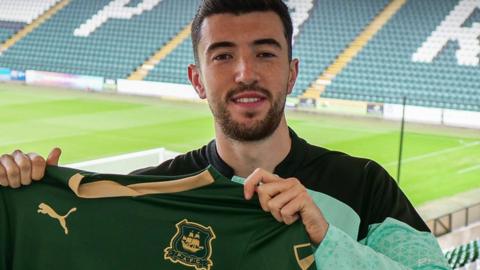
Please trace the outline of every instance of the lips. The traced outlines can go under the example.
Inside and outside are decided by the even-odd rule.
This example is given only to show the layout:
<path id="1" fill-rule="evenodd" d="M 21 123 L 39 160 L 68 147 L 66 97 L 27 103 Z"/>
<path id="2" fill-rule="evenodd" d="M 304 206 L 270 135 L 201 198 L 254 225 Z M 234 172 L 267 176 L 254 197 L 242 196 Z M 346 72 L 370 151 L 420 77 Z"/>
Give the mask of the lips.
<path id="1" fill-rule="evenodd" d="M 267 99 L 268 98 L 257 92 L 244 92 L 233 96 L 230 100 L 237 104 L 243 104 L 256 103 L 261 102 Z"/>

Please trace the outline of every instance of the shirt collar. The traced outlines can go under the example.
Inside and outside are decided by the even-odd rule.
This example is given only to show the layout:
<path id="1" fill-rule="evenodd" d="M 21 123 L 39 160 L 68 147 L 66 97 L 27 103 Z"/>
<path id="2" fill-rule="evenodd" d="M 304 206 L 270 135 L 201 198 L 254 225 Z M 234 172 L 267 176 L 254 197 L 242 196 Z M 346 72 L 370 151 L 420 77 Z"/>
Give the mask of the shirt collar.
<path id="1" fill-rule="evenodd" d="M 299 137 L 290 127 L 289 131 L 291 142 L 291 147 L 289 152 L 285 158 L 276 166 L 274 170 L 274 174 L 276 174 L 283 178 L 294 177 L 295 173 L 302 165 L 307 153 L 307 142 Z"/>
<path id="2" fill-rule="evenodd" d="M 291 146 L 290 150 L 285 159 L 280 162 L 275 168 L 274 173 L 284 178 L 290 177 L 294 175 L 294 173 L 299 167 L 302 163 L 304 157 L 305 151 L 306 143 L 303 139 L 299 138 L 295 132 L 289 127 L 289 132 L 291 140 Z M 217 151 L 215 140 L 212 140 L 207 146 L 207 157 L 208 163 L 212 165 L 216 170 L 226 177 L 230 179 L 234 176 L 234 171 L 226 162 L 222 160 Z"/>
<path id="3" fill-rule="evenodd" d="M 207 158 L 208 164 L 212 165 L 218 172 L 224 176 L 229 179 L 233 177 L 234 173 L 233 169 L 219 156 L 216 146 L 216 141 L 212 139 L 207 146 Z"/>

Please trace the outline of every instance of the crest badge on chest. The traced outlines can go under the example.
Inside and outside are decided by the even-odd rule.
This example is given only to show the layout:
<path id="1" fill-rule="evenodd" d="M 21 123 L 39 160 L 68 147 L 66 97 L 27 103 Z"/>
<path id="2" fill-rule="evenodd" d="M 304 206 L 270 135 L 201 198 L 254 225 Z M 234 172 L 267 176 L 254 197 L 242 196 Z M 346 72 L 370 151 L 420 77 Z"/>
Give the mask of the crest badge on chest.
<path id="1" fill-rule="evenodd" d="M 175 225 L 176 227 L 176 232 L 170 241 L 170 246 L 164 249 L 164 259 L 169 260 L 174 263 L 179 263 L 188 266 L 193 267 L 197 270 L 209 270 L 213 264 L 211 258 L 213 250 L 212 249 L 212 241 L 217 237 L 210 226 L 204 226 L 198 223 L 190 222 L 186 219 L 184 219 Z"/>

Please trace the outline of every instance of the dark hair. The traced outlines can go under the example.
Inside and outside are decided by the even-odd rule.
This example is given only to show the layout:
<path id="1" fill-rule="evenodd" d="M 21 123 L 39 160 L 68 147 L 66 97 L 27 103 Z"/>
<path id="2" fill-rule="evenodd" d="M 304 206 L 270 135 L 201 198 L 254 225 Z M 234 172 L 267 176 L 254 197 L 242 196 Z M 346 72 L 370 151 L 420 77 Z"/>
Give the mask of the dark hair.
<path id="1" fill-rule="evenodd" d="M 273 11 L 279 16 L 282 22 L 284 30 L 284 34 L 286 38 L 288 46 L 288 56 L 290 61 L 292 57 L 292 38 L 293 28 L 291 19 L 288 8 L 281 0 L 202 0 L 202 1 L 198 8 L 192 23 L 191 32 L 192 45 L 196 64 L 199 65 L 198 50 L 197 52 L 199 42 L 201 37 L 201 26 L 205 18 L 212 15 L 226 13 L 231 13 L 237 15 L 258 11 Z"/>

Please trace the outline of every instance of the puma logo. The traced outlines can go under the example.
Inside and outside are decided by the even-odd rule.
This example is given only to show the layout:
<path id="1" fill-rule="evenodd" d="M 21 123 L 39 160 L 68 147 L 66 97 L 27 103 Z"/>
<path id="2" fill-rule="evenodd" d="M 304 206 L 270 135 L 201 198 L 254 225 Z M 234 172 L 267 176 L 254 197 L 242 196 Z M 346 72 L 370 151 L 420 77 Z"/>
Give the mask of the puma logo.
<path id="1" fill-rule="evenodd" d="M 78 208 L 73 208 L 69 210 L 67 214 L 63 216 L 61 216 L 54 211 L 51 207 L 44 203 L 40 203 L 38 207 L 40 208 L 37 211 L 37 212 L 42 214 L 46 214 L 52 218 L 57 219 L 64 230 L 65 234 L 68 235 L 68 229 L 66 225 L 66 219 L 71 213 L 76 211 L 77 209 Z"/>

